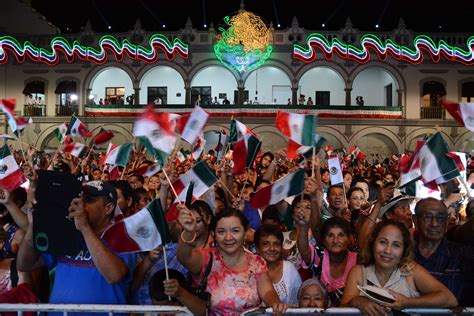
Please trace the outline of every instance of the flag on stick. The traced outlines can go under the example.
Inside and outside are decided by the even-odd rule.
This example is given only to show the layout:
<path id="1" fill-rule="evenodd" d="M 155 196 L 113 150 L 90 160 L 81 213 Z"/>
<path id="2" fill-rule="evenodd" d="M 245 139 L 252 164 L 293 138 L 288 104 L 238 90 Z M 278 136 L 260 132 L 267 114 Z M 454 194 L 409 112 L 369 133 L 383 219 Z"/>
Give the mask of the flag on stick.
<path id="1" fill-rule="evenodd" d="M 121 253 L 130 253 L 135 252 L 150 251 L 163 244 L 169 243 L 171 240 L 168 225 L 165 220 L 164 213 L 162 209 L 160 199 L 156 199 L 151 202 L 143 209 L 133 215 L 115 223 L 104 232 L 102 238 L 114 251 Z"/>
<path id="2" fill-rule="evenodd" d="M 251 208 L 260 208 L 269 205 L 273 205 L 288 197 L 300 194 L 304 191 L 304 181 L 305 173 L 304 169 L 300 169 L 295 172 L 287 175 L 276 182 L 268 186 L 262 188 L 255 193 L 252 198 L 250 204 Z"/>
<path id="3" fill-rule="evenodd" d="M 190 144 L 193 145 L 198 137 L 201 133 L 210 115 L 205 110 L 198 106 L 196 106 L 193 111 L 190 115 L 186 115 L 181 117 L 179 126 L 182 126 L 182 130 L 180 132 L 181 138 Z"/>
<path id="4" fill-rule="evenodd" d="M 445 107 L 448 112 L 452 115 L 454 119 L 469 130 L 474 132 L 474 103 L 470 102 L 457 103 L 445 101 L 442 101 L 442 106 Z"/>
<path id="5" fill-rule="evenodd" d="M 0 149 L 0 188 L 3 188 L 10 192 L 11 192 L 25 182 L 26 182 L 26 178 L 25 178 L 14 157 L 11 153 L 9 149 L 7 143 Z"/>
<path id="6" fill-rule="evenodd" d="M 235 175 L 240 175 L 245 173 L 246 168 L 251 167 L 254 161 L 261 146 L 261 141 L 256 137 L 250 134 L 247 134 L 240 140 L 234 144 L 233 148 L 233 152 L 234 164 L 233 171 Z"/>

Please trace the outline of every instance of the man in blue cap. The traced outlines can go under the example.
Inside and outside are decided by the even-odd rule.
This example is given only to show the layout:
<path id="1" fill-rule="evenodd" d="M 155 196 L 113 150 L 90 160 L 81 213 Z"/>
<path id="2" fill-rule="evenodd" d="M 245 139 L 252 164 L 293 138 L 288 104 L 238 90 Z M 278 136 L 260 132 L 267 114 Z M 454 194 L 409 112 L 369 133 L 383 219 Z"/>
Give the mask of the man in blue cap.
<path id="1" fill-rule="evenodd" d="M 46 265 L 49 269 L 56 268 L 54 283 L 50 298 L 50 303 L 59 304 L 75 303 L 80 304 L 126 304 L 126 294 L 136 262 L 136 254 L 118 254 L 109 249 L 101 239 L 102 233 L 113 223 L 115 210 L 117 202 L 117 194 L 115 188 L 108 183 L 100 181 L 92 181 L 86 183 L 83 187 L 81 196 L 72 200 L 69 209 L 69 218 L 74 221 L 75 226 L 82 234 L 84 241 L 80 250 L 76 255 L 70 256 L 40 253 L 33 247 L 33 229 L 32 216 L 29 216 L 29 224 L 27 232 L 18 252 L 18 268 L 22 271 L 32 271 L 42 266 Z"/>

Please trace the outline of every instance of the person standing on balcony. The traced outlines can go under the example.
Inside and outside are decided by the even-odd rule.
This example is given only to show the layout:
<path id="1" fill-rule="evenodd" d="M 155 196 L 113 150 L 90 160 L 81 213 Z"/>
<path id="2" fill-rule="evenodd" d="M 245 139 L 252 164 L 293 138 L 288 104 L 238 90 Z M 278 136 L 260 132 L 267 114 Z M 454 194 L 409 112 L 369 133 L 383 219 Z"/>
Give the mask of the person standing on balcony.
<path id="1" fill-rule="evenodd" d="M 161 105 L 162 103 L 162 99 L 158 96 L 157 96 L 154 101 L 154 104 L 157 105 Z"/>
<path id="2" fill-rule="evenodd" d="M 100 98 L 99 103 L 99 105 L 104 105 L 104 101 L 103 98 Z"/>
<path id="3" fill-rule="evenodd" d="M 212 103 L 213 104 L 220 104 L 216 96 L 215 95 L 214 100 Z"/>
<path id="4" fill-rule="evenodd" d="M 298 104 L 300 105 L 304 105 L 306 101 L 305 96 L 306 95 L 300 94 L 299 98 L 298 99 Z"/>
<path id="5" fill-rule="evenodd" d="M 200 106 L 201 104 L 201 95 L 199 94 L 195 103 L 195 106 Z"/>
<path id="6" fill-rule="evenodd" d="M 310 96 L 307 101 L 306 105 L 313 105 L 314 104 L 312 99 Z"/>
<path id="7" fill-rule="evenodd" d="M 226 98 L 228 97 L 224 97 L 223 104 L 225 105 L 229 105 L 230 103 L 230 101 Z"/>

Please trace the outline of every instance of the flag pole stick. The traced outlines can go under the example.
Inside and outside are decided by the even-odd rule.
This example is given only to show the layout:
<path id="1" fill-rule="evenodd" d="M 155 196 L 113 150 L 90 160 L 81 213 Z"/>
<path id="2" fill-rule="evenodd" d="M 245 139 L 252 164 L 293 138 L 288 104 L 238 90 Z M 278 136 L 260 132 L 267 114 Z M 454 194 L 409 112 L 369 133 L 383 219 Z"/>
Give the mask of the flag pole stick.
<path id="1" fill-rule="evenodd" d="M 163 245 L 163 257 L 164 261 L 165 269 L 166 280 L 169 280 L 168 264 L 167 260 L 166 245 Z M 168 300 L 171 301 L 171 297 L 169 296 L 168 295 Z"/>
<path id="2" fill-rule="evenodd" d="M 239 200 L 241 198 L 245 189 L 247 181 L 245 181 L 241 191 L 239 195 Z"/>
<path id="3" fill-rule="evenodd" d="M 225 190 L 232 196 L 233 196 L 233 194 L 222 181 L 221 179 L 218 179 L 218 181 Z"/>
<path id="4" fill-rule="evenodd" d="M 167 180 L 170 185 L 170 187 L 175 195 L 177 200 L 180 205 L 184 205 L 183 204 L 178 195 L 174 187 L 171 182 L 169 177 L 164 167 L 163 169 L 162 169 L 165 176 Z"/>
<path id="5" fill-rule="evenodd" d="M 315 146 L 313 146 L 312 151 L 313 151 L 312 164 L 312 176 L 314 179 L 315 175 L 315 157 L 316 153 L 315 150 Z"/>
<path id="6" fill-rule="evenodd" d="M 470 191 L 466 183 L 462 177 L 460 176 L 458 176 L 459 181 L 461 182 L 464 187 L 466 191 L 466 193 L 469 199 L 473 198 L 472 197 L 470 193 Z"/>
<path id="7" fill-rule="evenodd" d="M 19 141 L 19 136 L 17 136 L 16 139 L 17 143 L 19 144 L 22 155 L 25 163 L 27 163 L 27 160 L 24 152 L 23 147 L 20 140 Z"/>

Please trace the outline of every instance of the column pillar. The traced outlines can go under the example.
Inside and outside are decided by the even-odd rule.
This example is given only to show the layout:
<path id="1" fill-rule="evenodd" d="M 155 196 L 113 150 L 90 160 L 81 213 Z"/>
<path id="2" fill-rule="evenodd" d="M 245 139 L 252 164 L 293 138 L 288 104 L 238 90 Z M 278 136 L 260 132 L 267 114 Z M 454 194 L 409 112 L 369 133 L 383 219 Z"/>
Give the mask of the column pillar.
<path id="1" fill-rule="evenodd" d="M 134 88 L 134 105 L 139 105 L 140 103 L 140 92 L 141 88 Z"/>
<path id="2" fill-rule="evenodd" d="M 352 89 L 350 88 L 346 88 L 344 89 L 345 93 L 345 106 L 351 106 L 351 93 Z"/>

